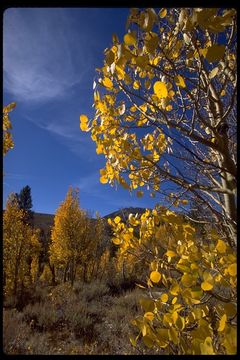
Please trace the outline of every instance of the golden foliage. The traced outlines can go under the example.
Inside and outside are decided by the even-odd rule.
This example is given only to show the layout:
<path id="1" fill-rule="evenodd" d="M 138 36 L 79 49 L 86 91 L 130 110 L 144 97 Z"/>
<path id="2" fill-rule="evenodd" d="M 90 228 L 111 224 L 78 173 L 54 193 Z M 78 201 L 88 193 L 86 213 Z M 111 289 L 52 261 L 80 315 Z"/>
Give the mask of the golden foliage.
<path id="1" fill-rule="evenodd" d="M 185 221 L 183 217 L 161 207 L 156 207 L 153 211 L 148 210 L 140 216 L 129 216 L 127 225 L 121 221 L 111 221 L 115 236 L 120 240 L 119 250 L 123 257 L 130 249 L 132 253 L 139 254 L 142 243 L 146 244 L 145 250 L 149 257 L 150 244 L 154 243 L 156 249 L 151 252 L 152 259 L 149 266 L 150 275 L 146 280 L 150 288 L 157 284 L 164 289 L 164 293 L 151 301 L 151 314 L 147 303 L 142 303 L 143 307 L 146 312 L 142 317 L 138 316 L 134 323 L 142 334 L 135 339 L 143 338 L 144 345 L 150 344 L 162 348 L 169 346 L 179 354 L 216 354 L 221 347 L 221 353 L 230 354 L 236 352 L 236 323 L 234 319 L 236 313 L 235 309 L 236 299 L 236 254 L 227 243 L 220 239 L 216 232 L 212 232 L 208 239 L 197 239 L 195 235 L 196 231 L 195 227 Z M 172 236 L 170 237 L 163 233 L 159 237 L 159 223 L 171 224 Z M 139 237 L 136 237 L 130 229 L 139 225 Z M 168 249 L 161 258 L 159 254 L 162 247 Z M 210 304 L 210 299 L 214 299 L 214 303 Z M 224 249 L 224 253 L 218 252 Z M 151 326 L 149 320 L 154 323 Z M 230 333 L 233 336 L 230 341 Z M 174 269 L 175 275 L 171 273 Z"/>
<path id="2" fill-rule="evenodd" d="M 13 102 L 3 108 L 3 155 L 6 155 L 7 152 L 14 147 L 14 143 L 12 138 L 12 134 L 10 132 L 11 128 L 12 130 L 12 125 L 9 116 L 9 112 L 10 112 L 15 108 L 16 104 L 17 103 Z"/>
<path id="3" fill-rule="evenodd" d="M 32 231 L 30 227 L 24 223 L 24 214 L 23 210 L 19 209 L 16 199 L 10 195 L 6 204 L 6 209 L 3 216 L 3 261 L 4 283 L 4 289 L 5 293 L 16 293 L 20 284 L 27 284 L 30 277 L 28 259 L 31 254 L 32 247 L 31 245 Z"/>

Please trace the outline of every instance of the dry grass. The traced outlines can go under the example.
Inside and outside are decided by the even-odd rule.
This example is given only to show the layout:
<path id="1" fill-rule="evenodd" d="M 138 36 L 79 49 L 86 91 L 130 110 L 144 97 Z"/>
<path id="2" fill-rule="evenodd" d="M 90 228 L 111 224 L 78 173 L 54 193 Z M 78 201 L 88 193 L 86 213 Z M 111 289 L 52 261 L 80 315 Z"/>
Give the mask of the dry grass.
<path id="1" fill-rule="evenodd" d="M 89 284 L 85 284 L 81 282 L 76 282 L 73 288 L 67 283 L 45 289 L 37 289 L 30 299 L 36 299 L 25 306 L 21 312 L 14 309 L 5 309 L 3 319 L 4 352 L 8 354 L 43 354 L 47 355 L 62 354 L 77 354 L 81 355 L 98 354 L 110 355 L 123 354 L 139 354 L 139 351 L 132 346 L 129 340 L 131 334 L 136 336 L 136 329 L 131 325 L 131 321 L 141 309 L 138 300 L 142 295 L 141 289 L 124 292 L 120 291 L 121 295 L 113 295 L 110 288 L 103 282 L 96 281 Z M 154 353 L 146 348 L 143 353 Z"/>

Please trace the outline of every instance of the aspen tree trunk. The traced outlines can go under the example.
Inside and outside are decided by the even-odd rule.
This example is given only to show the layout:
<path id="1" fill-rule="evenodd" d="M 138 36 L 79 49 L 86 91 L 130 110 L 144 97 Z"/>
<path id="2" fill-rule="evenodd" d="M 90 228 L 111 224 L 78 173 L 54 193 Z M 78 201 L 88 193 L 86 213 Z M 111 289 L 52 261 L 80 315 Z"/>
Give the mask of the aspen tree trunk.
<path id="1" fill-rule="evenodd" d="M 229 151 L 229 144 L 227 132 L 228 125 L 223 118 L 222 113 L 222 105 L 220 100 L 213 85 L 209 85 L 208 88 L 211 96 L 208 108 L 211 124 L 216 130 L 219 129 L 216 135 L 216 139 L 219 150 L 217 155 L 218 163 L 220 167 L 227 170 L 221 172 L 221 178 L 222 188 L 228 192 L 223 194 L 223 201 L 224 209 L 222 212 L 225 218 L 224 222 L 225 222 L 226 231 L 229 235 L 228 239 L 230 246 L 236 247 L 237 243 L 237 233 L 236 222 L 237 218 L 236 197 L 236 167 L 232 159 L 231 155 Z M 203 83 L 207 84 L 204 80 L 202 77 Z"/>

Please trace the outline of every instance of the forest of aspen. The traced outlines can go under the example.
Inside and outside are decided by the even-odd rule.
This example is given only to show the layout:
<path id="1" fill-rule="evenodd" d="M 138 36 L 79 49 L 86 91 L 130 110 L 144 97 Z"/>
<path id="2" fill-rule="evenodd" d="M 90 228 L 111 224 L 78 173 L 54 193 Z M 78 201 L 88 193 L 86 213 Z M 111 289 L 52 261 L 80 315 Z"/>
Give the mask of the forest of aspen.
<path id="1" fill-rule="evenodd" d="M 87 355 L 237 355 L 237 117 L 236 112 L 237 66 L 236 51 L 237 45 L 236 10 L 231 8 L 131 8 L 126 23 L 126 32 L 122 39 L 113 33 L 111 46 L 103 51 L 103 61 L 97 69 L 93 89 L 93 118 L 80 113 L 80 131 L 91 138 L 96 145 L 96 153 L 105 155 L 105 166 L 100 171 L 99 182 L 111 186 L 118 184 L 139 199 L 147 192 L 155 201 L 154 208 L 120 210 L 106 217 L 93 216 L 81 207 L 81 191 L 71 186 L 54 214 L 51 226 L 43 228 L 37 226 L 30 186 L 26 185 L 19 193 L 10 193 L 3 213 L 2 289 L 3 293 L 3 354 Z M 3 155 L 7 157 L 9 152 L 17 151 L 12 133 L 11 113 L 18 104 L 14 102 L 3 106 Z M 168 206 L 161 205 L 160 194 L 168 201 Z"/>

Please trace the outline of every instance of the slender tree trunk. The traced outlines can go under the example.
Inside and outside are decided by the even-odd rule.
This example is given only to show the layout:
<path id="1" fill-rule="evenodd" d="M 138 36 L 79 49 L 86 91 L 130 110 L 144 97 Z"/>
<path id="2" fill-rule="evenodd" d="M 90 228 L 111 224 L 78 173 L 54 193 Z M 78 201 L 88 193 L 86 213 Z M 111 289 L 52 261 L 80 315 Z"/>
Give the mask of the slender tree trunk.
<path id="1" fill-rule="evenodd" d="M 71 285 L 72 287 L 75 279 L 75 261 L 73 258 L 70 264 L 70 277 Z"/>
<path id="2" fill-rule="evenodd" d="M 54 264 L 52 265 L 51 266 L 50 261 L 48 262 L 49 266 L 52 276 L 52 281 L 51 281 L 53 286 L 57 285 L 56 284 L 55 273 L 55 268 Z"/>
<path id="3" fill-rule="evenodd" d="M 64 284 L 67 280 L 67 274 L 69 267 L 69 262 L 68 262 L 65 268 L 64 275 Z"/>

